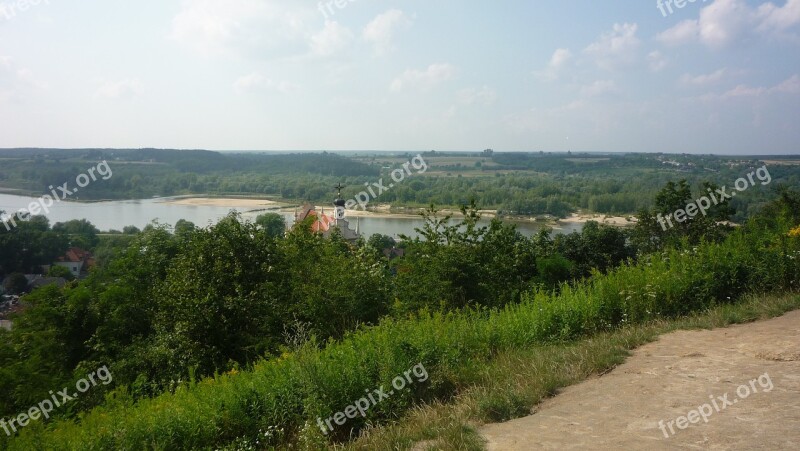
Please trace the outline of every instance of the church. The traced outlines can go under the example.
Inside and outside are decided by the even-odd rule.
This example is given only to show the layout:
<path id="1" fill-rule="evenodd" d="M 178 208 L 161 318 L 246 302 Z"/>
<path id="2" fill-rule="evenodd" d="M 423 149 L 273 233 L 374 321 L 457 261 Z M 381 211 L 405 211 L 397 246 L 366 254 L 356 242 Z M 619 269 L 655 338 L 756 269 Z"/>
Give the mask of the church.
<path id="1" fill-rule="evenodd" d="M 359 228 L 359 223 L 357 222 L 355 230 L 352 229 L 349 222 L 346 218 L 346 202 L 341 196 L 341 189 L 345 187 L 340 184 L 335 187 L 337 190 L 337 196 L 333 203 L 333 215 L 326 215 L 323 207 L 322 212 L 317 212 L 313 205 L 306 203 L 300 213 L 295 212 L 295 225 L 305 220 L 309 217 L 315 218 L 311 226 L 314 232 L 321 233 L 325 237 L 330 237 L 334 230 L 338 230 L 347 241 L 355 241 L 360 237 Z"/>

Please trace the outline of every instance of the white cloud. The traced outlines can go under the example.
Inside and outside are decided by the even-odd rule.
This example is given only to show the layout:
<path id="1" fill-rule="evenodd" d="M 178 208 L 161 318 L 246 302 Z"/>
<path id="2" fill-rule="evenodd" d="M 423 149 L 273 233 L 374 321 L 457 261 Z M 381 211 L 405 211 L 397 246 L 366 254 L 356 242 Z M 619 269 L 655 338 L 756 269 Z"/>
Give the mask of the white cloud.
<path id="1" fill-rule="evenodd" d="M 612 31 L 604 34 L 598 40 L 587 47 L 584 52 L 593 58 L 598 66 L 607 70 L 613 70 L 621 66 L 627 65 L 633 62 L 636 58 L 636 54 L 640 45 L 640 40 L 635 36 L 638 29 L 638 24 L 623 23 L 625 24 L 614 24 Z"/>
<path id="2" fill-rule="evenodd" d="M 144 85 L 137 79 L 131 79 L 130 78 L 117 81 L 107 81 L 102 83 L 95 92 L 94 96 L 95 98 L 116 99 L 126 97 L 133 97 L 142 95 L 144 92 Z"/>
<path id="3" fill-rule="evenodd" d="M 759 86 L 750 86 L 743 84 L 738 85 L 722 94 L 708 93 L 701 96 L 689 98 L 688 100 L 698 100 L 706 103 L 721 100 L 726 100 L 740 98 L 755 98 L 773 95 L 779 95 L 783 96 L 800 94 L 800 75 L 796 74 L 773 87 Z"/>
<path id="4" fill-rule="evenodd" d="M 731 98 L 740 97 L 759 96 L 768 92 L 768 89 L 761 87 L 749 87 L 745 85 L 739 85 L 734 88 L 728 91 L 722 95 L 722 98 Z"/>
<path id="5" fill-rule="evenodd" d="M 724 99 L 739 97 L 756 97 L 765 95 L 780 94 L 787 95 L 800 94 L 800 76 L 796 74 L 773 87 L 751 87 L 744 85 L 739 85 L 722 95 Z"/>
<path id="6" fill-rule="evenodd" d="M 286 93 L 297 89 L 298 85 L 285 81 L 278 82 L 264 76 L 256 71 L 238 78 L 233 85 L 236 92 L 242 94 L 260 89 L 272 89 L 284 93 Z"/>
<path id="7" fill-rule="evenodd" d="M 791 94 L 800 94 L 800 75 L 796 74 L 791 77 L 778 85 L 772 88 L 771 91 L 772 92 Z"/>
<path id="8" fill-rule="evenodd" d="M 372 44 L 374 49 L 377 54 L 382 55 L 391 50 L 393 35 L 400 29 L 407 28 L 412 24 L 412 20 L 400 10 L 396 9 L 392 9 L 375 17 L 363 30 L 362 35 L 364 39 Z"/>
<path id="9" fill-rule="evenodd" d="M 324 29 L 315 34 L 311 37 L 310 44 L 311 50 L 314 55 L 321 56 L 331 56 L 345 49 L 354 39 L 354 35 L 352 31 L 335 21 L 326 21 Z"/>
<path id="10" fill-rule="evenodd" d="M 549 66 L 557 69 L 563 66 L 571 59 L 572 55 L 571 51 L 566 48 L 561 48 L 556 50 L 552 56 L 550 61 Z"/>
<path id="11" fill-rule="evenodd" d="M 298 7 L 284 0 L 277 0 L 268 2 L 256 0 L 227 0 L 223 2 L 215 0 L 184 0 L 181 11 L 173 18 L 170 37 L 180 44 L 204 56 L 211 56 L 237 54 L 262 54 L 266 51 L 290 47 L 288 43 L 294 41 L 301 42 L 310 35 L 309 27 L 310 17 L 316 17 L 311 9 Z"/>
<path id="12" fill-rule="evenodd" d="M 760 5 L 756 13 L 757 18 L 759 22 L 758 31 L 769 33 L 778 33 L 783 32 L 795 26 L 800 23 L 800 0 L 788 0 L 783 7 L 779 7 L 770 2 Z"/>
<path id="13" fill-rule="evenodd" d="M 581 87 L 581 95 L 585 97 L 595 97 L 614 92 L 618 91 L 616 84 L 613 80 L 598 80 L 588 85 Z"/>
<path id="14" fill-rule="evenodd" d="M 568 48 L 559 48 L 554 52 L 549 61 L 547 67 L 543 70 L 534 72 L 535 75 L 541 79 L 547 81 L 552 81 L 558 78 L 562 69 L 571 61 L 573 54 Z"/>
<path id="15" fill-rule="evenodd" d="M 656 36 L 657 40 L 667 45 L 678 45 L 690 42 L 696 39 L 699 34 L 699 25 L 697 20 L 683 20 L 673 27 L 666 30 L 660 33 Z"/>
<path id="16" fill-rule="evenodd" d="M 37 78 L 33 72 L 27 68 L 18 66 L 11 57 L 0 55 L 0 83 L 13 88 L 20 89 L 24 88 L 47 89 L 48 87 L 47 83 Z"/>
<path id="17" fill-rule="evenodd" d="M 764 3 L 755 9 L 748 6 L 744 0 L 715 0 L 712 4 L 700 10 L 699 19 L 695 20 L 685 20 L 657 35 L 656 39 L 667 45 L 678 45 L 698 41 L 711 48 L 722 48 L 753 34 L 764 36 L 785 37 L 790 29 L 800 24 L 800 0 L 787 0 L 783 7 L 779 7 L 771 2 Z"/>
<path id="18" fill-rule="evenodd" d="M 485 106 L 493 104 L 497 100 L 497 95 L 496 91 L 484 85 L 482 88 L 470 88 L 459 91 L 457 95 L 460 103 L 464 105 L 472 105 L 476 104 Z"/>
<path id="19" fill-rule="evenodd" d="M 726 69 L 723 68 L 709 74 L 703 74 L 695 76 L 688 74 L 684 74 L 680 79 L 680 83 L 687 85 L 702 85 L 713 84 L 718 82 L 723 79 L 723 78 L 726 73 Z"/>
<path id="20" fill-rule="evenodd" d="M 431 64 L 426 70 L 415 70 L 411 69 L 407 70 L 401 75 L 391 82 L 391 91 L 400 91 L 406 88 L 411 87 L 426 89 L 453 78 L 457 69 L 452 65 L 448 63 Z"/>
<path id="21" fill-rule="evenodd" d="M 707 7 L 703 8 L 700 13 L 700 18 L 698 22 L 700 39 L 707 45 L 711 47 L 722 47 L 734 41 L 740 34 L 744 30 L 748 27 L 750 20 L 750 11 L 743 0 L 717 0 Z"/>
<path id="22" fill-rule="evenodd" d="M 649 69 L 653 72 L 659 72 L 667 66 L 668 62 L 665 56 L 659 51 L 653 51 L 648 54 L 648 61 Z"/>

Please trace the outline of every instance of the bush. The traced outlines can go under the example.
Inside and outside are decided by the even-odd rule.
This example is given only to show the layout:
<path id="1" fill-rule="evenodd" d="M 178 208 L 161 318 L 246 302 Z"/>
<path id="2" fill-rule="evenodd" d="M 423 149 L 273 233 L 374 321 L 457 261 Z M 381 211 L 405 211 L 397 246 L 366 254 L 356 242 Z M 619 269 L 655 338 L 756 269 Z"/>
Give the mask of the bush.
<path id="1" fill-rule="evenodd" d="M 71 281 L 75 279 L 75 277 L 69 269 L 63 266 L 57 265 L 52 265 L 48 271 L 47 276 L 50 277 L 59 277 L 64 279 L 68 281 Z"/>

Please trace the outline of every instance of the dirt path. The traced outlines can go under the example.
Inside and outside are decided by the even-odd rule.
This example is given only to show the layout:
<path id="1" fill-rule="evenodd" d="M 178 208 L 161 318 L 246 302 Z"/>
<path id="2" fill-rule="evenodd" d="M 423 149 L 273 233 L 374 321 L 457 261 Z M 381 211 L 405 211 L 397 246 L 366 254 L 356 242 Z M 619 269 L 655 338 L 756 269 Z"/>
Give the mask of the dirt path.
<path id="1" fill-rule="evenodd" d="M 579 449 L 605 450 L 610 449 L 800 450 L 800 310 L 781 317 L 761 322 L 708 331 L 680 331 L 663 336 L 657 341 L 637 349 L 625 363 L 606 375 L 571 387 L 539 406 L 535 414 L 505 423 L 488 425 L 481 429 L 490 450 Z"/>

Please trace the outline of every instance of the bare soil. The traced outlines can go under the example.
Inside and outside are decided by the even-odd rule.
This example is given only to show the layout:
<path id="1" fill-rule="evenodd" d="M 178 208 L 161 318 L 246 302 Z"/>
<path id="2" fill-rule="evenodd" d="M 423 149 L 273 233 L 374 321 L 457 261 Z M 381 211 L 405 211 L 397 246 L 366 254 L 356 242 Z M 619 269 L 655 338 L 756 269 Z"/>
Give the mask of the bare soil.
<path id="1" fill-rule="evenodd" d="M 707 331 L 681 331 L 664 335 L 657 341 L 638 348 L 626 362 L 605 375 L 568 388 L 539 406 L 533 415 L 504 423 L 487 425 L 480 429 L 490 450 L 580 449 L 604 450 L 609 449 L 800 450 L 800 310 L 776 318 L 760 322 Z M 681 430 L 675 420 L 706 403 L 713 409 L 706 422 L 693 416 L 697 422 Z M 718 398 L 727 395 L 728 405 Z M 713 396 L 719 411 L 711 405 Z M 659 425 L 662 420 L 668 437 Z M 674 434 L 668 429 L 671 420 Z M 738 388 L 745 384 L 748 390 Z"/>

